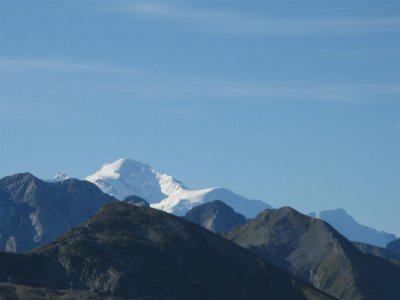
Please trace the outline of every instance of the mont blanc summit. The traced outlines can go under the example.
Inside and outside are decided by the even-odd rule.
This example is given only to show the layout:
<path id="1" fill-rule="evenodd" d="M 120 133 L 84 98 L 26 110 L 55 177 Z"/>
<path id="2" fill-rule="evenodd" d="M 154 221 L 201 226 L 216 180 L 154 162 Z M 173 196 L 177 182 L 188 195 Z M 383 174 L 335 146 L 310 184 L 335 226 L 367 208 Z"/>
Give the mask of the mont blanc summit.
<path id="1" fill-rule="evenodd" d="M 155 208 L 179 215 L 183 215 L 192 208 L 198 205 L 216 200 L 220 200 L 231 206 L 238 212 L 248 217 L 254 217 L 261 211 L 271 206 L 260 200 L 252 200 L 234 193 L 228 189 L 220 188 L 208 188 L 197 190 L 193 190 L 187 187 L 170 175 L 160 173 L 148 165 L 131 159 L 119 159 L 112 163 L 104 164 L 101 169 L 84 179 L 94 183 L 104 192 L 109 194 L 120 200 L 131 195 L 135 195 L 145 199 Z"/>
<path id="2" fill-rule="evenodd" d="M 112 163 L 104 164 L 101 169 L 92 175 L 85 178 L 85 180 L 92 182 L 98 186 L 102 191 L 111 195 L 120 200 L 123 200 L 126 196 L 135 195 L 140 197 L 151 203 L 156 203 L 166 198 L 172 193 L 182 190 L 184 188 L 180 182 L 176 180 L 171 176 L 166 174 L 161 174 L 148 165 L 134 160 L 122 158 Z"/>

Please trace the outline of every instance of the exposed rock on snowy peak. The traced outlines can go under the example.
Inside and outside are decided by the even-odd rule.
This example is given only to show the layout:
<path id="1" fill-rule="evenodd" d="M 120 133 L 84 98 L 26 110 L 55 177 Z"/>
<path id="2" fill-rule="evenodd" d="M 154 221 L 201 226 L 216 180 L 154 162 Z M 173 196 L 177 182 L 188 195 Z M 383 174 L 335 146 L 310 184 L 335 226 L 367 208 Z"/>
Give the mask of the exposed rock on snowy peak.
<path id="1" fill-rule="evenodd" d="M 120 159 L 112 163 L 103 165 L 101 169 L 94 174 L 87 177 L 85 179 L 95 184 L 103 191 L 121 200 L 130 195 L 135 195 L 147 200 L 152 207 L 178 215 L 183 215 L 192 208 L 201 204 L 217 200 L 221 200 L 238 212 L 250 218 L 255 217 L 259 212 L 271 206 L 260 200 L 251 200 L 223 188 L 212 188 L 197 190 L 192 190 L 186 187 L 172 176 L 158 172 L 148 165 L 140 162 L 128 159 Z"/>
<path id="2" fill-rule="evenodd" d="M 385 248 L 387 243 L 395 239 L 395 235 L 382 231 L 378 231 L 372 228 L 360 224 L 343 209 L 339 208 L 340 209 L 322 211 L 318 213 L 311 213 L 308 215 L 324 220 L 332 226 L 349 240 L 378 246 Z"/>
<path id="3" fill-rule="evenodd" d="M 56 176 L 55 176 L 51 179 L 46 180 L 49 182 L 57 182 L 69 179 L 69 177 L 65 174 L 61 172 L 58 172 Z"/>
<path id="4" fill-rule="evenodd" d="M 85 180 L 92 182 L 98 186 L 102 191 L 111 195 L 120 200 L 122 200 L 128 196 L 135 195 L 147 200 L 150 203 L 156 203 L 164 199 L 172 193 L 179 191 L 183 188 L 182 184 L 171 176 L 166 174 L 161 174 L 148 165 L 131 159 L 119 159 L 112 163 L 106 164 L 97 172 L 85 178 Z"/>

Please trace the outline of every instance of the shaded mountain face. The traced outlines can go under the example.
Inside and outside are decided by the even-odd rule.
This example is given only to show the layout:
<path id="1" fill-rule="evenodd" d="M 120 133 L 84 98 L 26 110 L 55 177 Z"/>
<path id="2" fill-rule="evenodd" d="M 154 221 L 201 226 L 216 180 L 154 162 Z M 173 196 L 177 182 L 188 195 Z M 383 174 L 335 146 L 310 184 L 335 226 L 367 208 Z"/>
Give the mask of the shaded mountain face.
<path id="1" fill-rule="evenodd" d="M 21 285 L 35 285 L 39 288 L 63 289 L 70 287 L 81 291 L 80 295 L 98 296 L 103 299 L 108 296 L 136 299 L 332 299 L 319 291 L 296 280 L 239 246 L 201 227 L 164 212 L 145 207 L 139 207 L 121 202 L 114 202 L 103 207 L 101 211 L 82 225 L 72 230 L 55 241 L 28 254 L 0 253 L 0 278 L 11 276 L 13 281 Z"/>
<path id="2" fill-rule="evenodd" d="M 397 239 L 388 243 L 386 248 L 391 251 L 395 253 L 400 254 L 400 238 L 398 239 Z"/>
<path id="3" fill-rule="evenodd" d="M 12 252 L 26 252 L 38 246 L 53 240 L 61 234 L 82 223 L 98 211 L 101 206 L 114 200 L 112 197 L 100 191 L 94 184 L 74 179 L 67 179 L 62 181 L 50 183 L 39 179 L 28 173 L 22 173 L 0 179 L 0 250 Z"/>
<path id="4" fill-rule="evenodd" d="M 102 168 L 95 173 L 85 178 L 87 180 L 94 183 L 103 191 L 121 200 L 130 195 L 135 195 L 145 199 L 150 203 L 152 207 L 180 216 L 185 215 L 187 211 L 196 206 L 219 199 L 232 207 L 238 212 L 248 217 L 254 217 L 260 212 L 267 208 L 271 208 L 268 204 L 260 200 L 252 200 L 237 194 L 227 189 L 221 188 L 209 188 L 197 190 L 192 190 L 170 175 L 160 173 L 148 165 L 131 159 L 118 159 L 117 161 L 108 164 L 104 164 Z"/>
<path id="5" fill-rule="evenodd" d="M 142 207 L 150 207 L 150 205 L 147 201 L 140 197 L 133 195 L 129 196 L 127 196 L 123 201 L 127 203 Z"/>
<path id="6" fill-rule="evenodd" d="M 400 299 L 400 267 L 376 256 L 364 254 L 328 224 L 319 219 L 314 218 L 301 214 L 288 206 L 277 210 L 267 210 L 261 213 L 254 219 L 240 226 L 236 227 L 226 235 L 227 238 L 252 251 L 264 259 L 273 263 L 278 267 L 311 283 L 318 288 L 332 295 L 341 299 Z"/>
<path id="7" fill-rule="evenodd" d="M 381 247 L 386 247 L 386 244 L 396 238 L 395 235 L 382 231 L 377 231 L 377 230 L 364 225 L 360 224 L 343 209 L 339 209 L 322 211 L 318 213 L 310 213 L 309 216 L 316 217 L 328 223 L 332 226 L 344 236 L 349 240 L 352 241 L 374 245 Z"/>
<path id="8" fill-rule="evenodd" d="M 236 212 L 232 208 L 221 201 L 215 199 L 215 201 L 203 204 L 196 207 L 187 212 L 183 218 L 188 221 L 192 222 L 214 232 L 227 232 L 236 226 L 242 224 L 246 222 L 246 217 Z"/>
<path id="9" fill-rule="evenodd" d="M 388 260 L 399 265 L 400 265 L 400 255 L 385 248 L 378 247 L 378 246 L 361 243 L 355 242 L 353 242 L 353 246 L 354 245 L 361 251 L 367 254 L 369 254 L 377 256 Z"/>

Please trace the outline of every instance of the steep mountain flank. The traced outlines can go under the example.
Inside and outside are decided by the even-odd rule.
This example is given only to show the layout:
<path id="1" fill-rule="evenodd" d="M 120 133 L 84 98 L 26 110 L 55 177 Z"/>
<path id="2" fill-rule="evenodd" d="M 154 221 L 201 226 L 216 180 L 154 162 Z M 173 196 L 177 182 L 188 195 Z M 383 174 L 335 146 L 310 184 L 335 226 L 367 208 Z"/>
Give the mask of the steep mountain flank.
<path id="1" fill-rule="evenodd" d="M 264 259 L 273 263 L 278 267 L 311 283 L 318 288 L 340 299 L 400 299 L 400 267 L 381 258 L 363 253 L 328 224 L 321 220 L 304 215 L 287 206 L 276 210 L 267 210 L 261 213 L 254 219 L 240 226 L 236 227 L 226 235 L 227 238 L 252 251 Z"/>
<path id="2" fill-rule="evenodd" d="M 164 212 L 145 207 L 140 207 L 121 202 L 114 202 L 103 207 L 100 212 L 87 222 L 64 235 L 57 240 L 28 254 L 0 253 L 0 279 L 10 275 L 18 284 L 35 285 L 45 293 L 46 289 L 65 289 L 69 286 L 83 294 L 104 298 L 111 296 L 133 299 L 330 299 L 330 297 L 290 277 L 270 264 L 264 262 L 254 254 L 215 234 L 201 227 Z"/>
<path id="3" fill-rule="evenodd" d="M 62 181 L 50 183 L 39 179 L 28 173 L 22 173 L 0 179 L 0 250 L 12 252 L 26 252 L 38 246 L 51 241 L 61 234 L 82 223 L 98 211 L 101 206 L 114 200 L 112 197 L 102 192 L 92 183 L 75 179 L 67 179 Z"/>
<path id="4" fill-rule="evenodd" d="M 400 255 L 385 248 L 378 247 L 378 246 L 361 243 L 356 242 L 352 242 L 358 249 L 367 254 L 369 254 L 377 256 L 388 260 L 392 262 L 400 265 Z"/>

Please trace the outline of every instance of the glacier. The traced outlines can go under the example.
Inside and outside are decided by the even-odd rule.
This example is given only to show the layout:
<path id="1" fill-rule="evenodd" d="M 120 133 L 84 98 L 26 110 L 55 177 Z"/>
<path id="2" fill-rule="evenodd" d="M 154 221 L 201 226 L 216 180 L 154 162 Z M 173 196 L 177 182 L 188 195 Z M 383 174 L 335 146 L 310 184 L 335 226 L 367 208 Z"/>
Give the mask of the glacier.
<path id="1" fill-rule="evenodd" d="M 159 209 L 177 215 L 183 215 L 192 208 L 198 205 L 216 200 L 221 200 L 230 206 L 236 211 L 244 215 L 249 218 L 253 218 L 260 212 L 272 206 L 260 200 L 253 200 L 237 194 L 225 188 L 216 187 L 197 190 L 190 189 L 172 176 L 158 172 L 149 165 L 131 159 L 121 158 L 114 162 L 105 164 L 95 173 L 86 177 L 85 180 L 89 181 L 97 185 L 102 191 L 111 195 L 117 199 L 122 200 L 131 195 L 136 195 L 148 201 L 153 208 Z"/>

